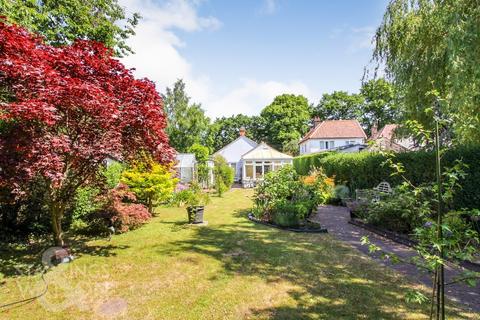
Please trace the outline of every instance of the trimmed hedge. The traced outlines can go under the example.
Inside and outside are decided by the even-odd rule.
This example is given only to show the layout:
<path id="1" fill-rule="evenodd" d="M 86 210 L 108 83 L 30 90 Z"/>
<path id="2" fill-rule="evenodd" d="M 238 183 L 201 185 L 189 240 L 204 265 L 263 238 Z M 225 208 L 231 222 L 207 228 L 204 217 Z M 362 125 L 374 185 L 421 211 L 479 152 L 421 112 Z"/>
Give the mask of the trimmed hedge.
<path id="1" fill-rule="evenodd" d="M 323 153 L 293 158 L 294 167 L 300 175 L 306 175 L 313 167 L 322 167 L 327 175 L 335 178 L 335 184 L 346 184 L 351 190 L 371 188 L 386 180 L 393 186 L 402 183 L 402 178 L 397 176 L 391 176 L 392 169 L 383 164 L 387 157 L 379 153 L 361 152 L 359 153 Z M 480 146 L 473 147 L 462 147 L 446 151 L 442 158 L 442 166 L 447 167 L 453 166 L 456 159 L 461 160 L 469 167 L 465 169 L 467 177 L 461 181 L 462 189 L 456 193 L 453 203 L 454 209 L 469 208 L 480 208 Z M 404 176 L 416 185 L 435 181 L 435 156 L 433 152 L 422 151 L 397 153 L 394 161 L 404 164 L 405 170 Z"/>
<path id="2" fill-rule="evenodd" d="M 293 160 L 293 165 L 298 174 L 305 176 L 309 174 L 311 169 L 320 166 L 320 160 L 330 155 L 335 154 L 335 152 L 320 152 L 322 153 L 317 153 L 295 157 Z"/>

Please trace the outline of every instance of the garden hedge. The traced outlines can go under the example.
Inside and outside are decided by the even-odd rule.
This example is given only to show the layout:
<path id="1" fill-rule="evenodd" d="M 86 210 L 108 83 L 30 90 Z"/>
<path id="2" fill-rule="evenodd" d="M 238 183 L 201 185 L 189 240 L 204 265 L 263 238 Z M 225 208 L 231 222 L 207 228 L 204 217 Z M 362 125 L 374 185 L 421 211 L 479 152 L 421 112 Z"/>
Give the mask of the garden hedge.
<path id="1" fill-rule="evenodd" d="M 313 167 L 322 167 L 327 175 L 335 178 L 335 184 L 346 184 L 351 190 L 372 188 L 384 180 L 394 186 L 402 182 L 402 178 L 397 176 L 391 176 L 393 170 L 383 164 L 387 157 L 379 153 L 370 152 L 350 153 L 336 153 L 328 152 L 302 156 L 294 158 L 293 165 L 299 174 L 306 175 Z M 462 189 L 457 192 L 452 205 L 454 209 L 469 208 L 480 208 L 480 146 L 463 147 L 447 150 L 442 157 L 442 167 L 452 167 L 456 159 L 461 160 L 468 166 L 465 170 L 467 177 L 461 181 Z M 417 151 L 396 154 L 394 161 L 402 163 L 405 168 L 405 176 L 416 185 L 435 181 L 435 156 L 433 152 L 425 151 Z"/>

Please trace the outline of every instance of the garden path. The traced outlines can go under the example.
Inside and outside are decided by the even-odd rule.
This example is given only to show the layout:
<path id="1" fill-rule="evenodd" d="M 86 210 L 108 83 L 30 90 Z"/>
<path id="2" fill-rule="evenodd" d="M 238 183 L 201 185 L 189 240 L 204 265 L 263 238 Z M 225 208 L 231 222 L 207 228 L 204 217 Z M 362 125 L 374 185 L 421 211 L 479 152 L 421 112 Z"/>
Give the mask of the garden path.
<path id="1" fill-rule="evenodd" d="M 395 253 L 398 256 L 406 260 L 416 255 L 415 250 L 407 246 L 400 244 L 378 235 L 363 228 L 348 223 L 350 216 L 349 210 L 346 207 L 328 206 L 320 206 L 316 215 L 311 219 L 322 224 L 333 236 L 342 241 L 349 244 L 363 253 L 372 257 L 377 261 L 399 272 L 411 280 L 425 285 L 432 289 L 432 275 L 424 271 L 420 270 L 412 264 L 406 263 L 399 263 L 393 264 L 389 261 L 383 260 L 378 253 L 369 253 L 368 246 L 360 244 L 362 236 L 369 236 L 370 241 L 381 248 L 385 252 Z M 469 309 L 480 313 L 480 283 L 477 283 L 477 287 L 473 288 L 463 284 L 453 284 L 446 287 L 446 294 L 448 298 L 464 305 Z M 446 282 L 451 281 L 458 274 L 458 270 L 448 267 L 445 272 Z"/>

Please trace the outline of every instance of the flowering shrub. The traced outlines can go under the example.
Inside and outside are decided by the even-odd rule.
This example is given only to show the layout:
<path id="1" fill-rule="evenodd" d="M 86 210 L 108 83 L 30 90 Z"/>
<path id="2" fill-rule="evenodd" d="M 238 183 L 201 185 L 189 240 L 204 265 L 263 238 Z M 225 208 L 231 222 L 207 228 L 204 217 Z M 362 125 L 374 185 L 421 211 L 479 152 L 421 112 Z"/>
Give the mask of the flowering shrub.
<path id="1" fill-rule="evenodd" d="M 253 212 L 256 217 L 265 221 L 273 222 L 282 226 L 294 226 L 299 224 L 309 216 L 309 215 L 318 205 L 326 202 L 331 194 L 333 186 L 333 180 L 329 178 L 320 170 L 313 171 L 308 177 L 300 177 L 295 171 L 292 166 L 285 166 L 277 171 L 269 172 L 265 177 L 264 181 L 259 184 L 255 190 Z"/>

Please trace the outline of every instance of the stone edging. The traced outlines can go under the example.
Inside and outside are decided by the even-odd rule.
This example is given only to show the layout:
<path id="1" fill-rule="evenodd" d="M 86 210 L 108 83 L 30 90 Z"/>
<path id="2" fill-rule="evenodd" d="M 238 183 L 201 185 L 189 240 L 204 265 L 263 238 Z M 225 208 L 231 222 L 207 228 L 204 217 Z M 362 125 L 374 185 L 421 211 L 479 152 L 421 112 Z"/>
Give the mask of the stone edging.
<path id="1" fill-rule="evenodd" d="M 328 233 L 327 229 L 323 228 L 319 229 L 307 229 L 295 228 L 283 227 L 270 223 L 265 222 L 258 219 L 254 217 L 252 213 L 248 213 L 248 219 L 253 222 L 260 224 L 278 229 L 283 230 L 300 233 Z"/>

